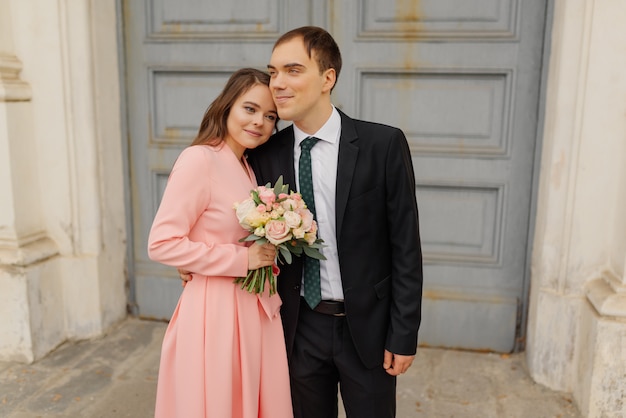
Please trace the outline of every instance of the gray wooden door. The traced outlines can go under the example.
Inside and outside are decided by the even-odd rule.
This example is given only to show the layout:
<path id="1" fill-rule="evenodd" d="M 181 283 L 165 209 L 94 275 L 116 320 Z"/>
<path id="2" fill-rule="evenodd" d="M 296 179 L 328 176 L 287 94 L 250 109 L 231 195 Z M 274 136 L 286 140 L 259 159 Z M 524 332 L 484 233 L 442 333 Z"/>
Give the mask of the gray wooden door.
<path id="1" fill-rule="evenodd" d="M 546 2 L 541 0 L 406 0 L 283 1 L 125 0 L 123 6 L 127 78 L 130 179 L 132 218 L 132 293 L 141 317 L 169 318 L 181 289 L 176 271 L 149 261 L 146 254 L 147 236 L 170 169 L 180 150 L 191 142 L 204 111 L 234 69 L 245 66 L 266 67 L 274 40 L 287 29 L 308 24 L 325 27 L 335 36 L 342 50 L 344 66 L 334 93 L 334 103 L 353 117 L 386 123 L 403 128 L 411 145 L 416 174 L 425 266 L 424 312 L 420 341 L 423 345 L 509 352 L 514 348 L 525 306 L 525 273 L 528 263 L 529 222 Z"/>

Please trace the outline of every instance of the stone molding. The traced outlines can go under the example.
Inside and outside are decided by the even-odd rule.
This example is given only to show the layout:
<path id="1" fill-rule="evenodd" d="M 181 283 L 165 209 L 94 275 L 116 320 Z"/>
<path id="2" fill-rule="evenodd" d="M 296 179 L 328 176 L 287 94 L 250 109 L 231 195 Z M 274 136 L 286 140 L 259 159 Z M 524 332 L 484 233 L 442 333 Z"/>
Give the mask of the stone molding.
<path id="1" fill-rule="evenodd" d="M 620 283 L 616 275 L 611 272 L 604 272 L 601 277 L 590 281 L 585 286 L 585 295 L 591 304 L 599 314 L 605 317 L 611 317 L 626 320 L 626 286 Z"/>
<path id="2" fill-rule="evenodd" d="M 32 98 L 32 94 L 30 85 L 19 78 L 19 74 L 22 69 L 22 63 L 14 56 L 0 53 L 0 102 L 13 102 L 30 101 Z"/>
<path id="3" fill-rule="evenodd" d="M 41 235 L 30 241 L 29 242 L 14 246 L 8 246 L 4 245 L 0 246 L 0 269 L 4 267 L 21 268 L 44 261 L 59 254 L 59 249 L 51 238 Z"/>

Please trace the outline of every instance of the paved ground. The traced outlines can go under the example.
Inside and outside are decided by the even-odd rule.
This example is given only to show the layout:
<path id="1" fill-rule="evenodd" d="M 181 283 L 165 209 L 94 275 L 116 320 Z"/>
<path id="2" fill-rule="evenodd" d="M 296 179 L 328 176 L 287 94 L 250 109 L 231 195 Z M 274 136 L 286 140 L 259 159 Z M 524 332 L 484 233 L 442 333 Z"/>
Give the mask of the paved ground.
<path id="1" fill-rule="evenodd" d="M 0 362 L 0 417 L 10 418 L 61 417 L 130 417 L 135 418 L 152 417 L 155 394 L 160 344 L 166 325 L 162 323 L 129 318 L 111 329 L 104 337 L 92 340 L 64 344 L 45 358 L 30 365 Z M 556 418 L 581 417 L 570 395 L 553 391 L 532 382 L 526 370 L 523 354 L 505 355 L 474 353 L 450 350 L 419 348 L 416 361 L 408 373 L 400 377 L 398 383 L 398 418 L 480 417 Z"/>

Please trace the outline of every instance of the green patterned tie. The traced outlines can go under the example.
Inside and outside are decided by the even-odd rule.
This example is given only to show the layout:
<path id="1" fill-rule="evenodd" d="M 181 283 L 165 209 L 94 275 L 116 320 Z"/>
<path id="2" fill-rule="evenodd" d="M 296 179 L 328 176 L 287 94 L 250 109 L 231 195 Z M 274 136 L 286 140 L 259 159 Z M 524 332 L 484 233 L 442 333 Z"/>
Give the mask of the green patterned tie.
<path id="1" fill-rule="evenodd" d="M 301 144 L 301 153 L 299 161 L 299 180 L 300 192 L 308 208 L 313 214 L 315 219 L 315 205 L 313 191 L 311 160 L 310 150 L 317 142 L 319 138 L 311 137 L 307 137 Z M 304 270 L 304 297 L 306 301 L 311 308 L 315 308 L 321 300 L 320 273 L 320 265 L 319 260 L 309 257 L 303 254 Z"/>

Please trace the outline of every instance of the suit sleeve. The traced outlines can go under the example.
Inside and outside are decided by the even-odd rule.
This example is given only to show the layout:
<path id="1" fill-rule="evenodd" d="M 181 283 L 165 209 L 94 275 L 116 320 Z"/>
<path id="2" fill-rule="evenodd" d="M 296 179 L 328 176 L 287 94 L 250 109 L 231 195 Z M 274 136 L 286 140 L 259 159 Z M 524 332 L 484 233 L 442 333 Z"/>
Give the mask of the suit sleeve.
<path id="1" fill-rule="evenodd" d="M 170 266 L 184 269 L 207 276 L 224 276 L 235 277 L 246 276 L 248 263 L 247 247 L 233 243 L 201 242 L 190 239 L 190 233 L 205 210 L 211 203 L 211 165 L 209 159 L 200 147 L 192 146 L 183 151 L 177 160 L 172 170 L 150 232 L 148 242 L 148 254 L 151 259 Z"/>
<path id="2" fill-rule="evenodd" d="M 395 354 L 410 355 L 415 354 L 417 345 L 417 335 L 421 320 L 421 307 L 423 278 L 421 245 L 420 241 L 418 211 L 415 193 L 416 191 L 414 173 L 409 148 L 405 137 L 401 130 L 396 130 L 391 137 L 386 166 L 387 218 L 392 259 L 391 263 L 392 273 L 391 290 L 390 321 L 385 348 Z"/>

